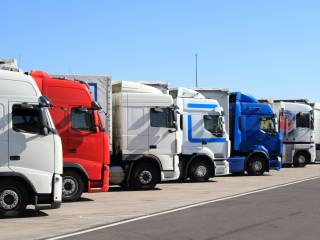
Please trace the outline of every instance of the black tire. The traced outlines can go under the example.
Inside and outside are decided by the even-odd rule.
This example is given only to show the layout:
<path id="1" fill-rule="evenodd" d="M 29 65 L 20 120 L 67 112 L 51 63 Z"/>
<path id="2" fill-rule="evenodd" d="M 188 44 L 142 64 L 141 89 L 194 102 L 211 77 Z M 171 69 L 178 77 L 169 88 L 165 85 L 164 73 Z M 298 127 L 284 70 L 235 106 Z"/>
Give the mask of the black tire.
<path id="1" fill-rule="evenodd" d="M 191 181 L 196 182 L 204 182 L 208 181 L 211 176 L 213 176 L 213 170 L 210 163 L 209 162 L 205 160 L 198 159 L 192 161 L 189 167 L 189 176 Z"/>
<path id="2" fill-rule="evenodd" d="M 65 202 L 71 202 L 78 201 L 82 194 L 84 190 L 84 184 L 83 180 L 80 175 L 76 172 L 75 171 L 65 170 L 63 174 L 62 193 L 62 200 Z"/>
<path id="3" fill-rule="evenodd" d="M 293 162 L 293 166 L 296 167 L 305 167 L 305 166 L 309 160 L 310 158 L 308 154 L 304 152 L 297 152 L 294 157 Z"/>
<path id="4" fill-rule="evenodd" d="M 258 176 L 263 175 L 267 168 L 265 158 L 264 158 L 261 156 L 253 156 L 248 160 L 247 169 L 246 168 L 248 175 L 253 176 Z"/>
<path id="5" fill-rule="evenodd" d="M 133 168 L 130 178 L 130 188 L 137 190 L 139 189 L 146 190 L 154 189 L 156 185 L 156 184 L 160 182 L 160 176 L 159 169 L 158 169 L 151 163 L 137 163 Z"/>
<path id="6" fill-rule="evenodd" d="M 16 217 L 22 214 L 24 211 L 27 205 L 28 201 L 28 193 L 24 184 L 23 183 L 11 180 L 5 180 L 0 182 L 0 216 L 5 217 Z"/>

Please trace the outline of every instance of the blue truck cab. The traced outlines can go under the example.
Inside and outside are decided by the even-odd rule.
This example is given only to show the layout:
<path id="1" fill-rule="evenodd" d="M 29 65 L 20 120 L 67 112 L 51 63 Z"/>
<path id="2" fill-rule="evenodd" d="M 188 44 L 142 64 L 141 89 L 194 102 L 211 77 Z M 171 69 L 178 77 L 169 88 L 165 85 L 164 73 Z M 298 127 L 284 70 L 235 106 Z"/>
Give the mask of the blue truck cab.
<path id="1" fill-rule="evenodd" d="M 282 141 L 279 133 L 277 130 L 277 124 L 275 115 L 269 105 L 264 103 L 260 103 L 257 99 L 249 95 L 244 94 L 240 92 L 235 92 L 230 94 L 229 99 L 229 116 L 231 148 L 231 156 L 229 159 L 230 172 L 236 174 L 241 174 L 246 171 L 249 175 L 261 175 L 265 172 L 271 169 L 280 169 L 281 167 Z"/>

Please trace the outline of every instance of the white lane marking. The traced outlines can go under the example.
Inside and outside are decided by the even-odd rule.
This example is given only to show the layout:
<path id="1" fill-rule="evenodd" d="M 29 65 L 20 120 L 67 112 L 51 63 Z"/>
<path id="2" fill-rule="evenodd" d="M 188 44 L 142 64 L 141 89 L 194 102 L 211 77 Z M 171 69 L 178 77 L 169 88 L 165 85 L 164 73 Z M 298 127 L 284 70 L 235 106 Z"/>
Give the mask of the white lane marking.
<path id="1" fill-rule="evenodd" d="M 150 214 L 130 219 L 108 224 L 79 231 L 54 237 L 48 238 L 46 239 L 49 240 L 57 240 L 65 238 L 71 237 L 88 233 L 104 229 L 120 225 L 137 221 L 153 217 L 162 215 L 176 212 L 196 207 L 205 205 L 207 204 L 219 202 L 231 199 L 248 195 L 252 194 L 266 191 L 283 187 L 288 186 L 307 181 L 318 179 L 320 179 L 320 176 L 315 176 L 317 177 L 312 177 L 300 180 L 298 180 L 287 183 L 277 185 L 256 190 L 251 191 L 230 196 L 206 201 L 188 205 L 186 206 L 175 208 L 170 210 L 166 210 L 161 212 Z"/>

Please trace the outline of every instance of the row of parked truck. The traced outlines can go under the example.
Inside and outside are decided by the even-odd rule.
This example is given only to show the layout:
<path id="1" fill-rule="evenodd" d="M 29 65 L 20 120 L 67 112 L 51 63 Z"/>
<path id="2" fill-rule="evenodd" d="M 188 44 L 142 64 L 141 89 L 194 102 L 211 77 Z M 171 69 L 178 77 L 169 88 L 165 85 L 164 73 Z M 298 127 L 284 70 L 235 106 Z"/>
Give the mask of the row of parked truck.
<path id="1" fill-rule="evenodd" d="M 110 185 L 118 185 L 130 189 L 153 189 L 159 182 L 177 180 L 206 181 L 212 177 L 221 175 L 238 174 L 260 175 L 272 169 L 279 169 L 284 165 L 292 165 L 298 167 L 320 160 L 315 150 L 320 150 L 320 129 L 319 105 L 303 100 L 258 100 L 251 96 L 240 92 L 231 93 L 226 89 L 205 89 L 169 88 L 166 84 L 113 81 L 107 76 L 63 75 L 50 75 L 41 71 L 22 72 L 12 60 L 0 60 L 0 214 L 10 216 L 20 214 L 29 203 L 40 209 L 59 207 L 62 201 L 77 201 L 84 192 L 107 192 Z"/>

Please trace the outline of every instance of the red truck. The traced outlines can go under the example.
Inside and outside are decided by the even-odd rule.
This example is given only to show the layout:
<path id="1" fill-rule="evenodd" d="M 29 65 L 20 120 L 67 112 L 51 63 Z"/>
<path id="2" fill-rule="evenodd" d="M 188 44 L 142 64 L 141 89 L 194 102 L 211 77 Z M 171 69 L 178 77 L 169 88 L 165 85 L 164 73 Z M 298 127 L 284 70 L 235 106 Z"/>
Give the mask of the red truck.
<path id="1" fill-rule="evenodd" d="M 79 199 L 83 192 L 104 192 L 109 190 L 109 166 L 110 162 L 109 139 L 104 127 L 99 112 L 101 108 L 91 95 L 89 87 L 85 82 L 73 80 L 55 78 L 42 71 L 32 71 L 30 75 L 32 76 L 43 95 L 48 96 L 53 104 L 50 112 L 56 127 L 62 140 L 64 164 L 63 169 L 63 185 L 62 192 L 64 201 L 75 201 Z"/>

